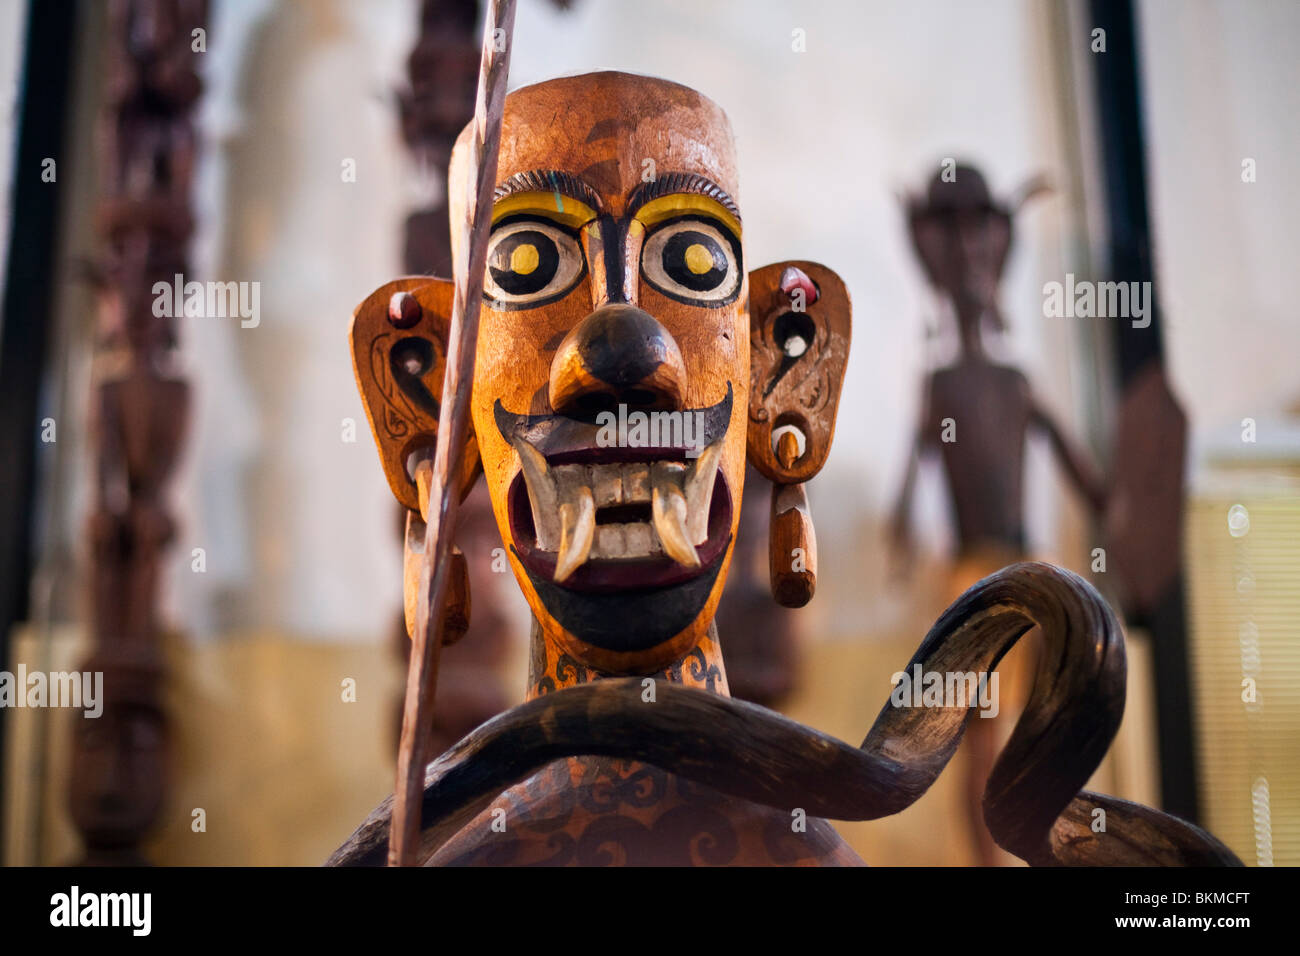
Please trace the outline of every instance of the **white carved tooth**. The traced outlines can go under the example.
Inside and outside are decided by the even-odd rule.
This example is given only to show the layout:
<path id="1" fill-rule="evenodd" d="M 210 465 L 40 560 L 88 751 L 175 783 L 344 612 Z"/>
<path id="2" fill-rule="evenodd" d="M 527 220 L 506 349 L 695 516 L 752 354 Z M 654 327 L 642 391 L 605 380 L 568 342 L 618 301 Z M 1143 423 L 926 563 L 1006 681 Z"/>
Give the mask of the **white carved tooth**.
<path id="1" fill-rule="evenodd" d="M 701 453 L 687 472 L 684 487 L 687 509 L 686 526 L 690 541 L 695 545 L 702 545 L 708 538 L 708 519 L 716 473 L 720 463 L 722 443 L 720 438 Z"/>
<path id="2" fill-rule="evenodd" d="M 543 455 L 523 438 L 516 438 L 512 443 L 519 457 L 532 512 L 538 547 L 543 550 L 555 552 L 559 547 L 561 532 L 558 509 L 558 496 L 554 477 Z"/>
<path id="3" fill-rule="evenodd" d="M 699 567 L 701 563 L 687 534 L 685 525 L 687 510 L 683 486 L 685 467 L 681 462 L 655 462 L 651 468 L 652 516 L 655 530 L 665 552 L 676 562 L 687 567 Z"/>
<path id="4" fill-rule="evenodd" d="M 626 557 L 625 525 L 617 522 L 612 524 L 601 524 L 596 526 L 596 540 L 591 552 L 591 558 L 617 559 Z"/>
<path id="5" fill-rule="evenodd" d="M 605 465 L 600 464 L 591 466 L 593 496 L 596 507 L 601 508 L 622 503 L 621 480 L 621 468 L 617 465 Z"/>
<path id="6" fill-rule="evenodd" d="M 657 553 L 661 553 L 657 539 L 650 524 L 646 522 L 636 522 L 624 525 L 626 546 L 625 555 L 630 558 L 635 557 L 648 557 Z"/>
<path id="7" fill-rule="evenodd" d="M 650 503 L 651 499 L 650 480 L 650 465 L 643 462 L 623 465 L 621 471 L 622 500 L 624 504 Z"/>
<path id="8" fill-rule="evenodd" d="M 595 529 L 595 507 L 585 468 L 581 466 L 560 466 L 555 469 L 557 493 L 559 497 L 560 540 L 559 553 L 554 579 L 558 583 L 565 581 L 574 571 L 587 561 L 591 551 Z"/>

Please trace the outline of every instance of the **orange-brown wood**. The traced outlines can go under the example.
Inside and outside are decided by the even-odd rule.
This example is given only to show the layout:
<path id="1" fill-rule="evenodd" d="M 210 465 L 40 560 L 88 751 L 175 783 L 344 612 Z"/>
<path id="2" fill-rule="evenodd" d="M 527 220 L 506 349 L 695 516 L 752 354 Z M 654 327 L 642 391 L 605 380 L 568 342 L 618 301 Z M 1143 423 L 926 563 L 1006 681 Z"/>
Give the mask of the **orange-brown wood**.
<path id="1" fill-rule="evenodd" d="M 769 566 L 772 591 L 777 603 L 785 607 L 798 608 L 807 604 L 816 592 L 817 558 L 815 533 L 804 485 L 778 485 L 772 489 L 769 550 Z"/>
<path id="2" fill-rule="evenodd" d="M 666 81 L 609 72 L 553 80 L 511 92 L 506 105 L 497 182 L 498 206 L 522 195 L 539 196 L 538 216 L 577 204 L 597 216 L 581 229 L 580 247 L 601 250 L 601 256 L 583 260 L 585 273 L 567 293 L 534 306 L 504 309 L 489 299 L 483 312 L 474 387 L 474 426 L 483 469 L 510 563 L 554 660 L 565 654 L 602 673 L 654 673 L 676 663 L 706 636 L 725 582 L 730 548 L 700 612 L 652 647 L 632 650 L 604 649 L 563 625 L 547 604 L 512 545 L 508 490 L 521 469 L 519 453 L 499 432 L 496 405 L 513 415 L 551 416 L 601 392 L 617 404 L 620 387 L 601 380 L 563 342 L 600 309 L 611 307 L 611 285 L 621 285 L 624 300 L 652 318 L 663 333 L 664 358 L 635 386 L 653 397 L 646 407 L 703 409 L 733 397 L 719 468 L 735 503 L 739 503 L 745 463 L 745 429 L 750 360 L 743 266 L 734 298 L 721 306 L 694 305 L 663 293 L 642 277 L 641 232 L 631 217 L 655 199 L 680 195 L 709 204 L 709 216 L 737 222 L 734 146 L 727 119 L 718 106 L 694 90 Z M 451 171 L 452 222 L 460 221 L 468 132 L 459 140 Z M 586 236 L 597 227 L 615 230 L 617 257 L 605 262 L 605 245 Z M 655 180 L 643 180 L 646 158 L 654 162 Z M 689 176 L 711 183 L 692 193 Z M 465 251 L 453 243 L 456 258 Z"/>
<path id="3" fill-rule="evenodd" d="M 472 609 L 468 562 L 461 549 L 453 546 L 448 591 L 442 615 L 443 645 L 447 647 L 458 642 L 468 632 Z M 415 512 L 408 512 L 403 565 L 403 611 L 408 638 L 414 634 L 416 623 L 419 575 L 424 556 L 425 524 Z"/>
<path id="4" fill-rule="evenodd" d="M 851 305 L 846 285 L 833 271 L 817 263 L 796 260 L 767 266 L 749 273 L 749 302 L 751 369 L 747 443 L 749 460 L 764 476 L 781 485 L 808 481 L 823 467 L 830 450 L 850 342 Z M 787 425 L 797 428 L 804 435 L 804 450 L 791 464 L 782 463 L 773 447 L 773 431 Z M 794 298 L 780 287 L 783 274 L 792 267 L 802 271 L 815 284 L 818 295 Z"/>
<path id="5" fill-rule="evenodd" d="M 349 333 L 355 378 L 389 486 L 397 500 L 411 511 L 428 511 L 421 506 L 414 476 L 414 459 L 434 457 L 454 287 L 450 281 L 414 276 L 393 280 L 373 292 L 355 309 Z M 462 492 L 467 492 L 478 468 L 478 453 L 470 437 L 461 454 L 458 464 Z"/>

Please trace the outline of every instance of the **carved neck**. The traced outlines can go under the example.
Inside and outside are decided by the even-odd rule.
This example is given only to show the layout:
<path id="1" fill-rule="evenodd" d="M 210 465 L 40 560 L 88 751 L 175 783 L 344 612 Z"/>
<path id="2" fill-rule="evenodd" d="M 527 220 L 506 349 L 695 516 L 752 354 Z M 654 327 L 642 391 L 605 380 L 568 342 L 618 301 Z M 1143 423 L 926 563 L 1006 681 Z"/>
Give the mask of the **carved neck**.
<path id="1" fill-rule="evenodd" d="M 534 617 L 530 641 L 530 669 L 528 699 L 566 687 L 614 676 L 585 665 L 547 637 Z M 730 696 L 715 623 L 711 621 L 707 634 L 680 659 L 668 668 L 644 675 L 653 678 L 695 687 Z"/>
<path id="2" fill-rule="evenodd" d="M 982 306 L 964 306 L 958 302 L 958 325 L 962 359 L 969 361 L 978 361 L 985 358 L 981 332 L 981 325 L 987 310 Z"/>

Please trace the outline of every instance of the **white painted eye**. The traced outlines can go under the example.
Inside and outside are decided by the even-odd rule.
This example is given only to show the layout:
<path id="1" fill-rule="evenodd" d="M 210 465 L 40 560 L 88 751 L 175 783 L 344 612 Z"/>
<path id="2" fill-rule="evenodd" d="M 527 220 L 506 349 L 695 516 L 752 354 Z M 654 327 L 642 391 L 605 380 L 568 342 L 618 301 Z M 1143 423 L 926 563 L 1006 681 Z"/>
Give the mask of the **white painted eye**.
<path id="1" fill-rule="evenodd" d="M 649 235 L 643 246 L 641 267 L 643 275 L 654 288 L 672 298 L 692 304 L 714 307 L 733 302 L 739 291 L 742 277 L 739 244 L 730 233 L 714 221 L 697 217 L 686 217 L 668 222 Z"/>
<path id="2" fill-rule="evenodd" d="M 559 299 L 571 290 L 585 272 L 584 258 L 576 237 L 553 223 L 538 219 L 519 219 L 499 224 L 489 238 L 486 274 L 484 278 L 484 295 L 495 309 L 508 310 L 534 307 Z"/>

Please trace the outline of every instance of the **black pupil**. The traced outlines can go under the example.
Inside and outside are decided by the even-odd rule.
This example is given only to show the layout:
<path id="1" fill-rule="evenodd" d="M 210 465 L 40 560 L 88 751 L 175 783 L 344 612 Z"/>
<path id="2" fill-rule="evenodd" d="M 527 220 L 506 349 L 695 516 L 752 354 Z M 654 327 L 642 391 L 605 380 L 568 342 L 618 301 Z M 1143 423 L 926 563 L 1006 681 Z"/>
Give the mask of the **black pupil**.
<path id="1" fill-rule="evenodd" d="M 687 229 L 676 233 L 666 242 L 662 256 L 663 269 L 666 275 L 681 286 L 696 292 L 704 292 L 717 288 L 727 276 L 728 268 L 725 253 L 716 239 L 700 231 Z M 699 272 L 702 266 L 708 267 Z"/>
<path id="2" fill-rule="evenodd" d="M 559 251 L 554 240 L 542 232 L 535 230 L 520 230 L 501 239 L 494 245 L 488 264 L 491 276 L 498 286 L 510 295 L 525 295 L 537 293 L 547 287 L 556 274 L 559 263 Z"/>

